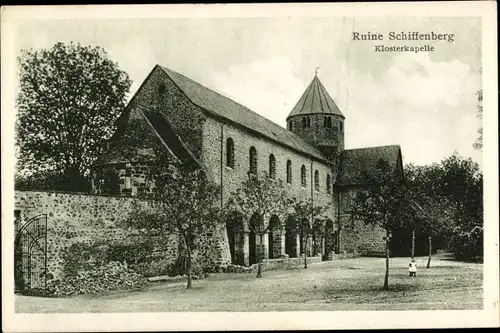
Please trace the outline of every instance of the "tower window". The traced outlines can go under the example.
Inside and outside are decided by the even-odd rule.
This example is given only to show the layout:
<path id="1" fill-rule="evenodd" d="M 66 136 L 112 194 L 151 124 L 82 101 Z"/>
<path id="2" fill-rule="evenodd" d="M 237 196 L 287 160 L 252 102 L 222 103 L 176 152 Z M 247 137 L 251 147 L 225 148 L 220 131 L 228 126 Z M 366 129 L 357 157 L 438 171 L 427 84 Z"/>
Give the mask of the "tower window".
<path id="1" fill-rule="evenodd" d="M 327 174 L 326 183 L 327 193 L 330 194 L 331 192 L 331 178 L 330 174 Z"/>
<path id="2" fill-rule="evenodd" d="M 306 126 L 308 129 L 311 125 L 310 118 L 308 115 L 306 118 Z"/>
<path id="3" fill-rule="evenodd" d="M 307 185 L 306 168 L 304 165 L 302 165 L 301 170 L 301 183 L 302 187 L 306 187 Z"/>
<path id="4" fill-rule="evenodd" d="M 306 118 L 303 118 L 302 121 L 302 128 L 306 128 L 307 125 Z"/>
<path id="5" fill-rule="evenodd" d="M 249 172 L 253 174 L 256 174 L 257 172 L 257 152 L 255 148 L 255 147 L 252 146 L 249 151 L 249 165 L 250 169 Z"/>
<path id="6" fill-rule="evenodd" d="M 287 179 L 287 183 L 290 184 L 292 183 L 292 163 L 289 159 L 287 162 L 286 169 Z"/>
<path id="7" fill-rule="evenodd" d="M 315 191 L 319 191 L 319 174 L 318 170 L 316 170 L 314 176 Z"/>
<path id="8" fill-rule="evenodd" d="M 234 168 L 234 142 L 232 138 L 228 138 L 226 142 L 226 165 L 229 167 Z"/>
<path id="9" fill-rule="evenodd" d="M 275 158 L 273 154 L 272 153 L 269 157 L 269 175 L 270 179 L 275 179 L 276 177 L 276 162 Z"/>
<path id="10" fill-rule="evenodd" d="M 293 130 L 293 122 L 292 120 L 289 124 L 290 131 L 291 130 Z"/>
<path id="11" fill-rule="evenodd" d="M 332 126 L 332 118 L 330 116 L 326 116 L 325 118 L 324 116 L 324 127 L 327 128 L 331 128 Z"/>
<path id="12" fill-rule="evenodd" d="M 343 123 L 341 120 L 339 123 L 339 131 L 342 132 L 343 130 Z"/>

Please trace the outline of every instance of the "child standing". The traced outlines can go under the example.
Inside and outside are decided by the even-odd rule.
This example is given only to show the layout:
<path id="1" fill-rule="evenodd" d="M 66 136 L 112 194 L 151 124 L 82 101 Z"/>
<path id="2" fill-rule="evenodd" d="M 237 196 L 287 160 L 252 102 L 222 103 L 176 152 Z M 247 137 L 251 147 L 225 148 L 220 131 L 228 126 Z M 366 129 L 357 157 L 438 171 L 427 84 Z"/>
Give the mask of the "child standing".
<path id="1" fill-rule="evenodd" d="M 409 277 L 416 277 L 417 267 L 416 263 L 414 258 L 412 258 L 409 264 Z"/>

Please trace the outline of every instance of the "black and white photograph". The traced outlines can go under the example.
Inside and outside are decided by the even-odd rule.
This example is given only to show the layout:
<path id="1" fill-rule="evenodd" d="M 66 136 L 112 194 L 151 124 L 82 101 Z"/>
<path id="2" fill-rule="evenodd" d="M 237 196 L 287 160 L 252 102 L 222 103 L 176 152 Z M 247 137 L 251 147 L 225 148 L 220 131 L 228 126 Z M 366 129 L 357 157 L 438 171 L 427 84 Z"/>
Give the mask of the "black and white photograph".
<path id="1" fill-rule="evenodd" d="M 488 1 L 447 3 L 402 3 L 225 5 L 65 6 L 2 7 L 2 292 L 5 331 L 137 330 L 166 329 L 270 329 L 448 327 L 499 326 L 498 213 L 498 140 L 496 3 Z M 76 313 L 90 319 L 71 319 Z"/>

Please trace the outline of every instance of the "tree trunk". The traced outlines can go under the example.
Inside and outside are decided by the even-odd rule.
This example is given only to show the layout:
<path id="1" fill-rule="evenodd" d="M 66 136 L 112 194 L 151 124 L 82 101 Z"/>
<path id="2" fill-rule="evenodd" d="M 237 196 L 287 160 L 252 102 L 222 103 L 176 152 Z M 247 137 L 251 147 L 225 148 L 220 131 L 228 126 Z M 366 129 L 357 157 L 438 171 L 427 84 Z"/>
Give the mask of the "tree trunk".
<path id="1" fill-rule="evenodd" d="M 411 254 L 411 258 L 414 258 L 415 256 L 415 229 L 413 229 L 412 232 L 412 241 Z"/>
<path id="2" fill-rule="evenodd" d="M 262 259 L 263 245 L 262 234 L 259 235 L 260 240 L 259 245 L 258 255 L 257 262 L 258 260 L 257 273 L 256 278 L 261 278 L 262 276 L 261 265 Z"/>
<path id="3" fill-rule="evenodd" d="M 192 260 L 191 255 L 191 251 L 187 239 L 185 239 L 186 244 L 186 248 L 188 256 L 187 265 L 186 266 L 188 280 L 187 281 L 187 287 L 185 288 L 189 289 L 192 287 L 192 283 L 191 264 Z"/>
<path id="4" fill-rule="evenodd" d="M 431 259 L 432 255 L 432 236 L 429 235 L 428 239 L 429 243 L 429 248 L 428 259 L 427 266 L 425 267 L 430 268 Z"/>
<path id="5" fill-rule="evenodd" d="M 386 261 L 385 270 L 385 274 L 383 290 L 387 290 L 389 289 L 388 285 L 389 271 L 389 248 L 390 244 L 389 235 L 389 231 L 390 230 L 386 229 L 385 249 Z"/>
<path id="6" fill-rule="evenodd" d="M 308 237 L 307 235 L 304 239 L 303 243 L 304 245 L 303 244 L 304 254 L 304 267 L 306 270 L 307 266 L 307 241 Z"/>

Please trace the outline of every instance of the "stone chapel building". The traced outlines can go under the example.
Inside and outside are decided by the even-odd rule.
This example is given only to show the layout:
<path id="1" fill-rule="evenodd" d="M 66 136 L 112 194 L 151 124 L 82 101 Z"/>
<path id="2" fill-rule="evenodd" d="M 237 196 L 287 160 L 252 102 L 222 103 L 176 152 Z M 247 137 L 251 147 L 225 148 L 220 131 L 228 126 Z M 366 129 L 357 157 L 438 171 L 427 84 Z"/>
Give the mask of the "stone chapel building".
<path id="1" fill-rule="evenodd" d="M 105 151 L 93 167 L 92 187 L 95 194 L 106 193 L 134 196 L 146 188 L 146 173 L 153 160 L 161 154 L 174 163 L 199 165 L 204 167 L 210 180 L 221 185 L 220 205 L 224 205 L 233 191 L 245 181 L 250 173 L 268 172 L 270 178 L 282 178 L 290 195 L 300 200 L 310 198 L 318 205 L 330 204 L 326 236 L 314 236 L 307 249 L 303 249 L 299 237 L 292 232 L 293 216 L 265 216 L 266 222 L 276 218 L 283 227 L 272 230 L 264 237 L 265 258 L 272 258 L 284 256 L 297 257 L 304 253 L 310 257 L 320 253 L 325 256 L 332 252 L 357 252 L 363 254 L 383 251 L 384 242 L 382 233 L 351 222 L 349 218 L 349 204 L 354 189 L 363 184 L 362 170 L 375 167 L 380 158 L 386 160 L 396 173 L 403 173 L 401 150 L 399 146 L 386 146 L 345 150 L 344 141 L 346 119 L 316 75 L 286 119 L 287 128 L 282 127 L 224 96 L 170 69 L 157 65 L 151 71 L 117 121 L 117 130 L 107 144 Z M 255 263 L 257 238 L 248 228 L 249 216 L 239 216 L 236 212 L 231 221 L 227 222 L 227 240 L 233 263 L 244 265 Z"/>

